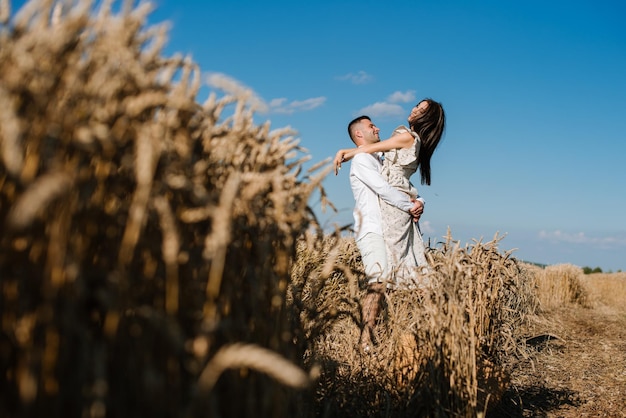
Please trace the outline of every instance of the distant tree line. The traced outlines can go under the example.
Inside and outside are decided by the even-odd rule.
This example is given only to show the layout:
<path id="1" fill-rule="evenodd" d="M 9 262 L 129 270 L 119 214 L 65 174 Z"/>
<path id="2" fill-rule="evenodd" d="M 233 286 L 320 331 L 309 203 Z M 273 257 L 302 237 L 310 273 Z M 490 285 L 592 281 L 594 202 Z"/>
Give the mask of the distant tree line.
<path id="1" fill-rule="evenodd" d="M 591 267 L 583 267 L 582 269 L 584 273 L 584 274 L 601 273 L 603 272 L 601 268 L 600 267 L 596 267 L 592 269 Z M 622 270 L 620 269 L 616 271 L 619 273 Z M 606 272 L 609 273 L 613 273 L 610 270 Z"/>
<path id="2" fill-rule="evenodd" d="M 603 273 L 603 270 L 599 267 L 592 268 L 587 266 L 583 267 L 582 266 L 583 273 L 586 274 L 599 273 Z M 541 268 L 545 268 L 549 265 L 545 264 L 527 261 L 522 261 L 525 263 L 531 264 Z M 616 272 L 618 273 L 623 271 L 619 268 Z M 613 271 L 609 270 L 605 273 L 613 273 L 611 272 Z"/>

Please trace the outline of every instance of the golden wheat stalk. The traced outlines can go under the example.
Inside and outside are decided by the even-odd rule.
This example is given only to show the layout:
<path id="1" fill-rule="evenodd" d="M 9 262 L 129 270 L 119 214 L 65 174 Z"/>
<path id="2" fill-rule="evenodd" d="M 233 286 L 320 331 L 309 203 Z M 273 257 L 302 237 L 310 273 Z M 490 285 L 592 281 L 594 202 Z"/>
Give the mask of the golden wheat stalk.
<path id="1" fill-rule="evenodd" d="M 6 24 L 8 21 L 10 17 L 11 13 L 10 0 L 0 0 L 0 24 Z"/>
<path id="2" fill-rule="evenodd" d="M 252 344 L 232 344 L 221 348 L 213 357 L 205 367 L 199 377 L 198 384 L 201 391 L 206 393 L 212 390 L 222 373 L 227 369 L 244 368 L 249 368 L 266 374 L 275 379 L 281 383 L 294 388 L 308 388 L 314 380 L 301 369 L 275 352 L 269 350 Z"/>
<path id="3" fill-rule="evenodd" d="M 21 170 L 23 165 L 23 154 L 20 148 L 20 129 L 17 117 L 15 113 L 16 104 L 15 99 L 11 97 L 5 89 L 0 84 L 0 107 L 3 111 L 0 111 L 0 155 L 3 163 L 9 173 L 16 176 Z"/>
<path id="4" fill-rule="evenodd" d="M 48 206 L 49 203 L 71 190 L 74 180 L 71 176 L 63 172 L 58 172 L 43 175 L 36 179 L 14 204 L 7 218 L 7 225 L 12 228 L 21 229 L 30 225 L 37 215 L 41 211 Z"/>

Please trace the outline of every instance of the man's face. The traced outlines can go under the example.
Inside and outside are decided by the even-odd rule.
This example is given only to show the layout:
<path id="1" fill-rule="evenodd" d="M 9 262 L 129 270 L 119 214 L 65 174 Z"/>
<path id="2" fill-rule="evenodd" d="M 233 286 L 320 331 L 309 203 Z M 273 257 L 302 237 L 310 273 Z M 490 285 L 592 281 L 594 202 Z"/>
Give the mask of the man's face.
<path id="1" fill-rule="evenodd" d="M 363 136 L 364 145 L 366 144 L 375 143 L 380 141 L 379 134 L 379 130 L 373 122 L 368 120 L 362 120 L 360 123 L 361 127 L 361 131 Z"/>

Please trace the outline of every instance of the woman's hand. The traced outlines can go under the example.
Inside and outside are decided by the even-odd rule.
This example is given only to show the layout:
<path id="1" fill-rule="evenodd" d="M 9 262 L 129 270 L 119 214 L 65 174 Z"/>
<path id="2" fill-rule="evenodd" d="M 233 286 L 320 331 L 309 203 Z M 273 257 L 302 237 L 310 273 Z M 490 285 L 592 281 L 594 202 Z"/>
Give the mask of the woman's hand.
<path id="1" fill-rule="evenodd" d="M 350 155 L 349 159 L 347 155 L 349 150 L 347 149 L 342 149 L 337 152 L 334 161 L 335 175 L 337 175 L 342 163 L 347 161 L 352 158 Z"/>

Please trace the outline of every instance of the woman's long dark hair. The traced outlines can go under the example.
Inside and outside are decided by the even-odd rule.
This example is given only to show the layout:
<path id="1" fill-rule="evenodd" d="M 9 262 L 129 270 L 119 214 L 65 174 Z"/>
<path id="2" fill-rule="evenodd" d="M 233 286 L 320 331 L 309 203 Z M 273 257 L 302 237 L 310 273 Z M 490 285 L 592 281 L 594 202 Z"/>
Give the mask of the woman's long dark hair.
<path id="1" fill-rule="evenodd" d="M 429 103 L 425 113 L 411 122 L 411 129 L 418 134 L 421 142 L 418 161 L 420 169 L 421 180 L 421 184 L 431 185 L 431 173 L 430 160 L 435 150 L 443 135 L 445 127 L 445 113 L 441 104 L 427 97 L 419 103 L 425 101 Z"/>

